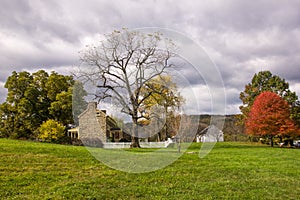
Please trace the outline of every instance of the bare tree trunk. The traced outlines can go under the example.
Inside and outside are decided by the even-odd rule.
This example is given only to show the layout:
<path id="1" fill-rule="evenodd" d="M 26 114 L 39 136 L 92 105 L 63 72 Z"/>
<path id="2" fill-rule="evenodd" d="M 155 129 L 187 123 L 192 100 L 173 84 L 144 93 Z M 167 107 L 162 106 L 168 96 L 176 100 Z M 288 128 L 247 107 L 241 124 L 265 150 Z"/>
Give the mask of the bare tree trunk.
<path id="1" fill-rule="evenodd" d="M 269 136 L 271 148 L 272 147 L 274 146 L 273 140 L 273 136 Z"/>
<path id="2" fill-rule="evenodd" d="M 139 142 L 139 138 L 134 136 L 132 138 L 132 142 L 130 146 L 132 148 L 141 148 Z"/>
<path id="3" fill-rule="evenodd" d="M 138 134 L 138 127 L 137 120 L 135 117 L 133 120 L 133 128 L 132 141 L 130 147 L 131 148 L 141 148 L 140 146 Z"/>

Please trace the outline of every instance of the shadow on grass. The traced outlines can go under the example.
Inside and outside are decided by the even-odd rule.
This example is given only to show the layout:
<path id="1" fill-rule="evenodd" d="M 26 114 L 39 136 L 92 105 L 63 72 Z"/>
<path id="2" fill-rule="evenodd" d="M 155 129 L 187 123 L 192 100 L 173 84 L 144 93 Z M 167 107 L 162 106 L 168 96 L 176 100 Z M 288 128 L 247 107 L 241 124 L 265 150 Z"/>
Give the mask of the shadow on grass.
<path id="1" fill-rule="evenodd" d="M 214 149 L 228 148 L 233 149 L 250 149 L 257 148 L 271 148 L 270 146 L 258 143 L 253 143 L 247 142 L 243 143 L 239 142 L 217 142 L 214 147 Z M 196 150 L 201 148 L 202 144 L 203 143 L 193 143 L 189 148 L 189 150 Z M 277 148 L 277 146 L 272 147 L 275 148 Z"/>

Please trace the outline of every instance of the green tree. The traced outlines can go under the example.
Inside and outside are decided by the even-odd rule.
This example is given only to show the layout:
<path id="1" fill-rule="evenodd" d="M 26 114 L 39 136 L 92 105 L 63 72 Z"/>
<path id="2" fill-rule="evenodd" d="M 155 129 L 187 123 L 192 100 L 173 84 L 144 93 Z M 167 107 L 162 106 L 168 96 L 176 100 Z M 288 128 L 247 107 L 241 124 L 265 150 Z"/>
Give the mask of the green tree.
<path id="1" fill-rule="evenodd" d="M 300 102 L 299 100 L 295 102 L 296 103 L 292 105 L 291 110 L 291 119 L 293 119 L 296 125 L 300 127 Z"/>
<path id="2" fill-rule="evenodd" d="M 50 119 L 43 123 L 41 125 L 38 130 L 38 139 L 39 139 L 44 142 L 58 142 L 64 137 L 65 133 L 65 126 L 54 120 Z"/>
<path id="3" fill-rule="evenodd" d="M 2 130 L 9 136 L 15 138 L 26 138 L 31 136 L 27 133 L 31 132 L 29 125 L 29 122 L 32 116 L 32 112 L 31 105 L 34 101 L 31 94 L 32 90 L 32 85 L 33 79 L 29 72 L 22 72 L 18 73 L 14 71 L 11 76 L 7 80 L 4 87 L 8 89 L 7 100 L 2 106 L 2 111 L 5 116 L 5 121 L 11 124 L 5 124 L 6 130 Z"/>
<path id="4" fill-rule="evenodd" d="M 72 107 L 74 122 L 77 126 L 79 125 L 78 118 L 78 117 L 87 107 L 87 103 L 84 98 L 87 94 L 86 90 L 85 90 L 83 85 L 81 81 L 76 80 L 73 86 L 72 103 Z"/>
<path id="5" fill-rule="evenodd" d="M 47 99 L 48 97 L 51 102 L 54 102 L 56 99 L 57 94 L 58 94 L 64 91 L 67 92 L 69 89 L 69 87 L 73 86 L 75 81 L 74 80 L 72 76 L 67 76 L 59 74 L 53 71 L 50 75 L 45 85 L 47 93 Z"/>
<path id="6" fill-rule="evenodd" d="M 73 87 L 75 83 L 72 76 L 68 76 L 59 74 L 55 72 L 51 72 L 51 73 L 45 85 L 47 93 L 47 97 L 50 101 L 51 102 L 49 108 L 48 107 L 50 117 L 49 118 L 53 119 L 61 123 L 66 126 L 69 124 L 73 123 L 72 108 L 72 103 Z"/>
<path id="7" fill-rule="evenodd" d="M 35 132 L 42 123 L 48 119 L 55 119 L 64 123 L 72 122 L 72 115 L 70 110 L 72 109 L 72 97 L 71 87 L 74 82 L 71 76 L 60 75 L 54 72 L 49 77 L 48 73 L 43 70 L 40 70 L 32 74 L 25 71 L 18 73 L 14 71 L 11 76 L 9 76 L 5 84 L 5 88 L 7 88 L 8 92 L 6 100 L 0 107 L 1 123 L 0 131 L 2 136 L 16 138 L 22 138 L 33 139 L 36 137 Z M 66 110 L 64 106 L 68 108 Z M 71 95 L 68 96 L 69 92 Z"/>
<path id="8" fill-rule="evenodd" d="M 14 132 L 14 123 L 15 123 L 14 119 L 15 113 L 12 108 L 11 105 L 6 102 L 4 102 L 4 103 L 0 105 L 0 124 L 0 137 L 7 137 L 11 136 Z"/>
<path id="9" fill-rule="evenodd" d="M 48 81 L 49 77 L 49 75 L 46 71 L 42 70 L 40 70 L 32 74 L 33 78 L 33 87 L 35 90 L 36 101 L 35 106 L 35 115 L 37 115 L 39 125 L 44 121 L 46 121 L 49 117 L 49 111 L 48 109 L 51 103 L 50 99 L 47 96 L 47 90 L 46 85 Z"/>
<path id="10" fill-rule="evenodd" d="M 240 115 L 242 122 L 246 119 L 255 99 L 260 93 L 265 91 L 269 91 L 273 92 L 277 94 L 281 97 L 288 102 L 291 107 L 292 111 L 291 111 L 293 119 L 294 120 L 296 120 L 300 118 L 300 114 L 296 110 L 298 107 L 298 98 L 295 92 L 290 91 L 288 82 L 276 75 L 271 75 L 273 74 L 269 71 L 262 71 L 254 75 L 250 83 L 245 86 L 245 90 L 244 91 L 240 93 L 240 100 L 241 98 L 243 105 L 239 107 L 243 115 Z"/>
<path id="11" fill-rule="evenodd" d="M 58 121 L 64 125 L 66 126 L 73 123 L 72 112 L 72 88 L 70 87 L 68 91 L 63 91 L 57 94 L 56 97 L 55 101 L 52 102 L 50 107 L 49 108 L 49 113 L 54 120 Z"/>

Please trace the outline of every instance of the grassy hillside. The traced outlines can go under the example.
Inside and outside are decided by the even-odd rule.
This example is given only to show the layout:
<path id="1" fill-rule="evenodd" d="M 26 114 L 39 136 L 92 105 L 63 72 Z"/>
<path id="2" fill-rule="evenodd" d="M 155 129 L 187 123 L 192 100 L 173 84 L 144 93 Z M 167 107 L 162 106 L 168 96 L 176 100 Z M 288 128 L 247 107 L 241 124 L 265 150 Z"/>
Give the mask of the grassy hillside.
<path id="1" fill-rule="evenodd" d="M 92 157 L 84 147 L 67 146 L 0 139 L 0 199 L 219 199 L 298 199 L 300 192 L 300 172 L 299 168 L 300 158 L 300 149 L 288 149 L 272 148 L 256 144 L 240 143 L 218 143 L 210 154 L 203 159 L 199 159 L 197 153 L 187 153 L 171 165 L 163 169 L 154 172 L 142 174 L 131 174 L 110 169 Z M 198 152 L 201 144 L 193 144 L 188 152 Z"/>

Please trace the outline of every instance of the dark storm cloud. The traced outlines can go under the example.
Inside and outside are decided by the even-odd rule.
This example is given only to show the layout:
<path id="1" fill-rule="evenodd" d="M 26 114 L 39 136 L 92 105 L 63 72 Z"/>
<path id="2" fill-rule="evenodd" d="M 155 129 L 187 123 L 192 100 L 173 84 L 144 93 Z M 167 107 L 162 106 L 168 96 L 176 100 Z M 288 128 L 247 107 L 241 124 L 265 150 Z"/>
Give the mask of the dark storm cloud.
<path id="1" fill-rule="evenodd" d="M 300 92 L 299 56 L 300 46 L 300 2 L 295 0 L 286 2 L 269 0 L 251 1 L 230 0 L 226 1 L 213 0 L 209 1 L 148 1 L 91 1 L 78 0 L 74 1 L 29 1 L 3 0 L 0 6 L 0 66 L 1 70 L 0 81 L 0 95 L 5 96 L 3 84 L 12 71 L 31 70 L 43 68 L 51 70 L 57 69 L 67 71 L 68 66 L 77 65 L 79 56 L 78 52 L 85 46 L 86 42 L 93 42 L 98 34 L 102 35 L 123 27 L 133 28 L 150 27 L 160 27 L 173 29 L 182 33 L 204 48 L 220 72 L 225 86 L 228 112 L 238 113 L 239 93 L 251 79 L 253 75 L 261 70 L 269 70 L 273 73 L 285 78 L 296 91 Z M 201 88 L 205 83 L 205 78 L 194 72 L 192 68 L 188 68 L 180 74 L 187 78 L 190 85 Z M 210 101 L 208 97 L 203 104 Z M 209 110 L 202 105 L 203 110 Z"/>

